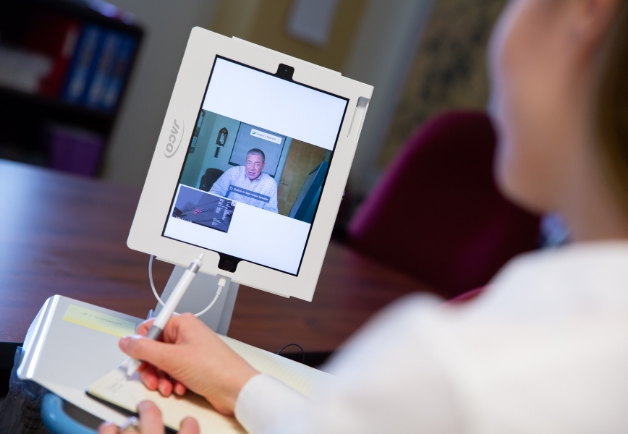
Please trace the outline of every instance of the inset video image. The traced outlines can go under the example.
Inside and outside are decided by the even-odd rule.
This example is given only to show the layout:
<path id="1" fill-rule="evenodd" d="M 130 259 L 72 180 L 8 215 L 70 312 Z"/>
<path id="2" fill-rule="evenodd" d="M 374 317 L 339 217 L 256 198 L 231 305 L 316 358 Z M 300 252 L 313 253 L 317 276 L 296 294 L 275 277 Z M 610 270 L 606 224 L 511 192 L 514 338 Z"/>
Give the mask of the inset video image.
<path id="1" fill-rule="evenodd" d="M 227 233 L 229 229 L 232 217 L 235 210 L 235 202 L 230 200 L 181 185 L 174 209 L 172 213 L 172 217 L 176 218 L 223 232 Z"/>
<path id="2" fill-rule="evenodd" d="M 180 183 L 209 193 L 308 223 L 312 223 L 332 156 L 332 151 L 288 137 L 282 134 L 208 111 L 201 110 L 192 138 L 182 173 Z"/>

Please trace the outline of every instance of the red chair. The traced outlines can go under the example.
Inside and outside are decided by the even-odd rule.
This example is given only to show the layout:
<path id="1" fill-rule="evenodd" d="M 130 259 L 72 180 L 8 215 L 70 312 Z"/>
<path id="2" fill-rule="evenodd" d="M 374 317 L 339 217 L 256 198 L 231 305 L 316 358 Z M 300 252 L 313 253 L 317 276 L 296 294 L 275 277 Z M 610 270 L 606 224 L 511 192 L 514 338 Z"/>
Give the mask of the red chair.
<path id="1" fill-rule="evenodd" d="M 450 299 L 472 289 L 484 286 L 507 261 L 517 254 L 534 249 L 538 242 L 540 218 L 521 209 L 505 199 L 498 191 L 493 179 L 493 160 L 496 138 L 489 116 L 480 112 L 451 112 L 430 120 L 412 136 L 377 186 L 365 200 L 349 223 L 348 232 L 349 245 L 368 256 L 433 286 L 441 296 Z"/>

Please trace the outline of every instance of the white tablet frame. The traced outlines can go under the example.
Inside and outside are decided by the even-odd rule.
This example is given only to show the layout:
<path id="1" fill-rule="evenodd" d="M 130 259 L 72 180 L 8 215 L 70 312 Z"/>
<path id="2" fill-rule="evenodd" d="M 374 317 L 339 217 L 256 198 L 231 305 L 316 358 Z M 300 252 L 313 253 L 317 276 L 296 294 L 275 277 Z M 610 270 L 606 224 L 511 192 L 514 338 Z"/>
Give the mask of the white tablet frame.
<path id="1" fill-rule="evenodd" d="M 323 262 L 355 152 L 363 121 L 373 90 L 371 86 L 344 77 L 339 73 L 236 38 L 229 38 L 197 27 L 192 30 L 177 78 L 127 242 L 129 248 L 154 255 L 160 260 L 186 267 L 202 251 L 205 255 L 201 272 L 208 274 L 228 276 L 235 282 L 279 295 L 311 301 Z M 162 236 L 189 144 L 216 56 L 220 56 L 274 74 L 281 63 L 294 67 L 293 81 L 348 99 L 348 104 L 323 191 L 307 243 L 298 275 L 293 275 L 242 260 L 233 274 L 218 268 L 219 253 Z"/>

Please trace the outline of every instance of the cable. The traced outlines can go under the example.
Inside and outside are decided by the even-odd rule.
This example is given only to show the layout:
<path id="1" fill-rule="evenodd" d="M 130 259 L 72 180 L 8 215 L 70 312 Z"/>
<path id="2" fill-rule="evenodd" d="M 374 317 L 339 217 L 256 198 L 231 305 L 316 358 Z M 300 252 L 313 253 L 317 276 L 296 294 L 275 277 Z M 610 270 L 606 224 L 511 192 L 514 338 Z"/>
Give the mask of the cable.
<path id="1" fill-rule="evenodd" d="M 281 348 L 276 354 L 281 356 L 281 352 L 286 348 L 291 346 L 295 346 L 299 348 L 301 351 L 301 363 L 304 364 L 305 364 L 305 352 L 301 346 L 295 343 L 290 343 Z"/>
<path id="2" fill-rule="evenodd" d="M 194 316 L 199 317 L 205 313 L 215 304 L 227 282 L 227 278 L 223 276 L 219 276 L 218 287 L 216 294 L 214 298 L 208 306 L 198 313 L 194 314 Z M 148 271 L 150 284 L 154 295 L 158 301 L 158 302 L 163 308 L 164 303 L 159 295 L 156 290 L 154 283 L 152 269 L 153 261 L 155 257 L 154 255 L 151 255 L 149 260 Z M 180 315 L 178 312 L 174 312 L 175 315 Z"/>

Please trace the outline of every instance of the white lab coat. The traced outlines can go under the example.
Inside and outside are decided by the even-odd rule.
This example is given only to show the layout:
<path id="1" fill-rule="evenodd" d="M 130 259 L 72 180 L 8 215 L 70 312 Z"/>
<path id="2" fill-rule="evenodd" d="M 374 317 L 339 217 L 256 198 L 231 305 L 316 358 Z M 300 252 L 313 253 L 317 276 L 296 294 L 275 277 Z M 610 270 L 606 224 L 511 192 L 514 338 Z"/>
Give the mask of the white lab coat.
<path id="1" fill-rule="evenodd" d="M 237 419 L 252 433 L 466 433 L 489 434 L 520 433 L 623 433 L 628 433 L 628 242 L 606 242 L 574 245 L 525 255 L 512 261 L 503 269 L 479 298 L 462 306 L 447 306 L 433 298 L 422 295 L 404 297 L 378 315 L 358 333 L 325 369 L 337 376 L 337 381 L 320 391 L 315 399 L 308 400 L 272 378 L 260 375 L 250 380 L 239 395 L 235 411 Z"/>

